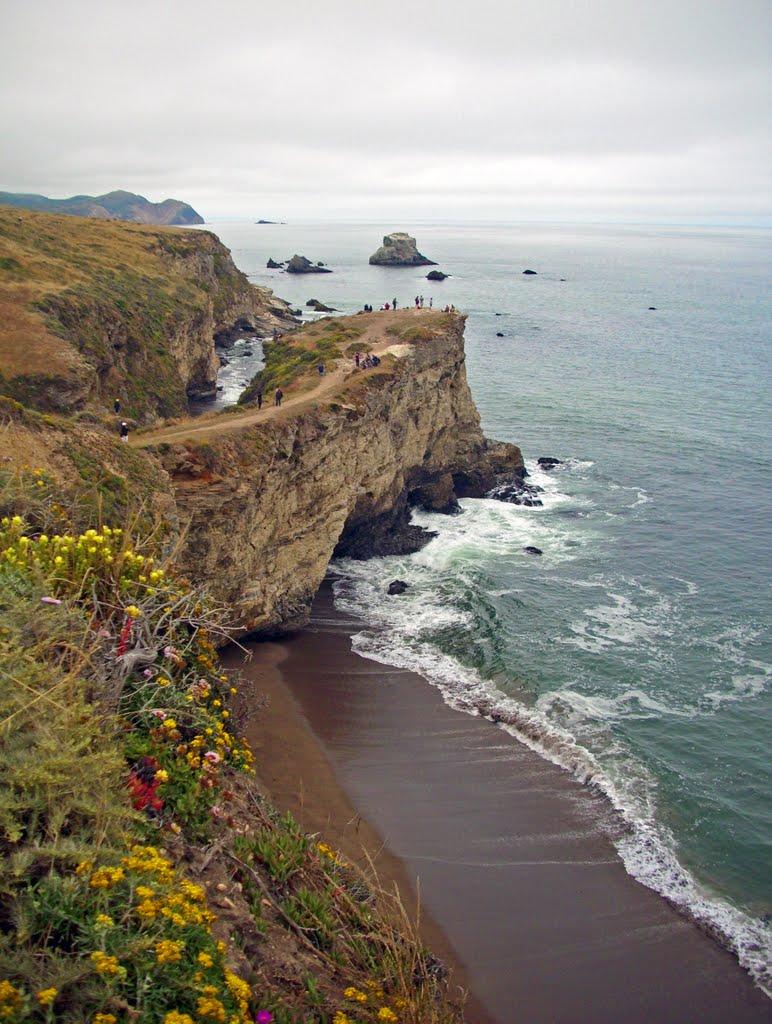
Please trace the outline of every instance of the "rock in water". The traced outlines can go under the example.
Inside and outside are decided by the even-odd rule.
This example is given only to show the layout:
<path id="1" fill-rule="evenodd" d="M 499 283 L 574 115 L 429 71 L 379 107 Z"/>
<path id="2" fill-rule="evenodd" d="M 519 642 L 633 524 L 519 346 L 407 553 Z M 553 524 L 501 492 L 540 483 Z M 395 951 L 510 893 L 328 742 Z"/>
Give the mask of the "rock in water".
<path id="1" fill-rule="evenodd" d="M 395 579 L 389 584 L 387 593 L 390 595 L 398 595 L 403 593 L 408 589 L 408 585 L 404 580 Z"/>
<path id="2" fill-rule="evenodd" d="M 269 258 L 266 265 L 267 269 L 280 269 L 284 266 L 283 262 L 279 262 L 275 261 L 271 258 Z"/>
<path id="3" fill-rule="evenodd" d="M 536 485 L 528 484 L 518 477 L 512 479 L 497 485 L 486 494 L 488 498 L 528 507 L 540 507 L 544 504 L 538 496 L 544 489 Z"/>
<path id="4" fill-rule="evenodd" d="M 442 282 L 450 276 L 441 271 L 435 270 L 429 272 L 426 276 L 426 280 Z"/>
<path id="5" fill-rule="evenodd" d="M 524 274 L 522 275 L 532 276 L 536 276 L 537 272 L 530 269 L 527 269 L 522 272 Z"/>
<path id="6" fill-rule="evenodd" d="M 384 236 L 383 244 L 369 259 L 370 265 L 391 266 L 415 266 L 436 265 L 435 261 L 430 260 L 417 251 L 416 239 L 404 232 L 395 232 Z"/>
<path id="7" fill-rule="evenodd" d="M 648 309 L 650 311 L 656 311 L 657 309 L 657 307 L 650 306 Z"/>
<path id="8" fill-rule="evenodd" d="M 523 548 L 523 552 L 534 555 L 542 555 L 543 553 L 542 549 L 532 545 L 528 545 Z"/>
<path id="9" fill-rule="evenodd" d="M 316 273 L 328 273 L 332 272 L 330 269 L 317 263 L 316 265 L 303 256 L 296 254 L 288 261 L 286 268 L 287 273 L 299 274 Z"/>
<path id="10" fill-rule="evenodd" d="M 562 460 L 554 457 L 539 457 L 537 460 L 538 465 L 547 470 L 551 469 L 558 465 L 562 464 Z"/>
<path id="11" fill-rule="evenodd" d="M 327 306 L 319 300 L 315 299 L 309 299 L 306 304 L 306 306 L 313 309 L 318 312 L 327 313 L 337 312 L 335 308 Z"/>
<path id="12" fill-rule="evenodd" d="M 502 338 L 504 337 L 504 333 L 502 332 L 496 332 L 496 336 L 500 338 Z"/>

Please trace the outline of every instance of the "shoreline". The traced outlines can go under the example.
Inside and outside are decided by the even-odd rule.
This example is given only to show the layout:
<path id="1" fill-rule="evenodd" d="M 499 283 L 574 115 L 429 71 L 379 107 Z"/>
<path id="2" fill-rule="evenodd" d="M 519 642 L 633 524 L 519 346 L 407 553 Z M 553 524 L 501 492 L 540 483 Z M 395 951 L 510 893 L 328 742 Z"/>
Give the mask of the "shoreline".
<path id="1" fill-rule="evenodd" d="M 253 661 L 240 665 L 257 693 L 270 660 L 281 729 L 263 711 L 247 729 L 256 729 L 264 779 L 279 805 L 300 804 L 305 827 L 324 829 L 346 854 L 346 827 L 339 836 L 342 806 L 353 808 L 373 842 L 388 841 L 379 856 L 402 887 L 420 875 L 422 902 L 438 953 L 460 966 L 460 983 L 472 987 L 467 1019 L 508 1024 L 516 1013 L 532 1022 L 667 1022 L 763 1021 L 772 1018 L 772 1006 L 731 955 L 653 892 L 628 875 L 610 839 L 614 815 L 606 801 L 487 720 L 459 713 L 446 705 L 438 691 L 417 674 L 377 664 L 351 652 L 350 636 L 359 626 L 335 611 L 327 582 L 316 597 L 310 625 L 282 644 L 252 644 Z M 298 748 L 298 732 L 283 733 L 289 707 L 307 732 Z M 297 791 L 301 780 L 307 800 Z"/>
<path id="2" fill-rule="evenodd" d="M 291 654 L 289 642 L 269 641 L 248 645 L 253 656 L 248 662 L 236 647 L 223 652 L 223 664 L 231 669 L 239 669 L 245 678 L 241 699 L 266 700 L 266 705 L 247 718 L 243 731 L 256 755 L 261 783 L 274 805 L 283 811 L 290 811 L 305 831 L 320 834 L 350 862 L 368 871 L 371 860 L 383 888 L 392 891 L 397 886 L 402 904 L 411 921 L 419 921 L 420 935 L 429 948 L 450 970 L 450 991 L 464 1002 L 467 1019 L 478 1024 L 496 1024 L 469 989 L 470 984 L 463 965 L 442 930 L 425 910 L 415 886 L 402 861 L 391 852 L 381 834 L 361 815 L 337 779 L 328 755 L 287 683 L 284 666 Z"/>

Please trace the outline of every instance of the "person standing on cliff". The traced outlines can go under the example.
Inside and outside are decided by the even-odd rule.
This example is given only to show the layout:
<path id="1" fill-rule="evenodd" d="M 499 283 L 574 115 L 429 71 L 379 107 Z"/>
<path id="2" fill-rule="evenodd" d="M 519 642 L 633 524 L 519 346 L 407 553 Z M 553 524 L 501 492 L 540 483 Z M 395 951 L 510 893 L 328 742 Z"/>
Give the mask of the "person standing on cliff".
<path id="1" fill-rule="evenodd" d="M 259 411 L 262 408 L 263 398 L 263 388 L 261 384 L 258 388 L 256 397 L 257 401 L 257 407 Z"/>
<path id="2" fill-rule="evenodd" d="M 418 294 L 415 298 L 415 307 L 418 308 L 419 308 L 419 302 L 420 300 Z"/>
<path id="3" fill-rule="evenodd" d="M 398 307 L 397 306 L 397 299 L 393 297 L 392 303 L 392 307 L 394 311 L 396 311 Z"/>
<path id="4" fill-rule="evenodd" d="M 117 414 L 120 412 L 121 406 L 121 402 L 119 398 L 115 398 L 114 401 L 114 413 Z"/>
<path id="5" fill-rule="evenodd" d="M 125 443 L 129 442 L 128 441 L 129 429 L 126 421 L 122 421 L 120 427 L 120 440 Z"/>
<path id="6" fill-rule="evenodd" d="M 275 391 L 275 406 L 280 408 L 283 396 L 283 392 L 281 388 L 277 387 Z"/>

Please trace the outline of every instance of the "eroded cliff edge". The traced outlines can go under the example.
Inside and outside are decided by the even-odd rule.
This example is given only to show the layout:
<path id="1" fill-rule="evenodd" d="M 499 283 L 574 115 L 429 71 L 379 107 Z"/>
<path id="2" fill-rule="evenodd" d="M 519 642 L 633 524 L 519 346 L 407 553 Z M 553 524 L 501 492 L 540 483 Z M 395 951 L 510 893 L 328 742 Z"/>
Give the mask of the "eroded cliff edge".
<path id="1" fill-rule="evenodd" d="M 305 623 L 311 602 L 335 552 L 362 556 L 415 549 L 423 541 L 409 525 L 409 506 L 414 503 L 441 511 L 454 510 L 456 496 L 482 496 L 499 478 L 522 473 L 522 455 L 516 446 L 486 441 L 466 378 L 463 337 L 464 317 L 425 312 L 409 332 L 410 340 L 383 338 L 382 362 L 377 370 L 349 374 L 334 396 L 305 402 L 262 420 L 226 422 L 197 439 L 150 443 L 169 478 L 181 540 L 176 559 L 191 578 L 207 581 L 213 595 L 231 609 L 233 621 L 244 631 L 268 634 L 292 629 Z"/>

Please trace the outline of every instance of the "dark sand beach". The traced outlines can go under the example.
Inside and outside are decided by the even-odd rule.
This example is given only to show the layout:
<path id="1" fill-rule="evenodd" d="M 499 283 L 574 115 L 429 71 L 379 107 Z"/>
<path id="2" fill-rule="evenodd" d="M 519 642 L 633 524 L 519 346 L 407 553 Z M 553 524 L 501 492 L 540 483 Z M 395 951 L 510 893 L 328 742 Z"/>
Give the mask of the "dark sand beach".
<path id="1" fill-rule="evenodd" d="M 462 714 L 445 706 L 438 691 L 414 673 L 389 668 L 359 657 L 350 650 L 350 635 L 357 627 L 335 611 L 327 584 L 316 598 L 310 626 L 286 642 L 251 645 L 253 658 L 242 666 L 256 694 L 267 692 L 271 702 L 247 728 L 256 744 L 261 773 L 278 805 L 292 808 L 309 830 L 321 829 L 351 858 L 364 846 L 377 853 L 376 862 L 385 881 L 397 881 L 409 893 L 419 879 L 425 939 L 457 969 L 456 982 L 472 990 L 467 1015 L 470 1022 L 549 1024 L 638 1024 L 714 1024 L 772 1021 L 772 1004 L 724 949 L 626 873 L 608 835 L 615 825 L 608 804 L 487 720 Z M 240 663 L 241 655 L 231 652 L 229 664 Z"/>

